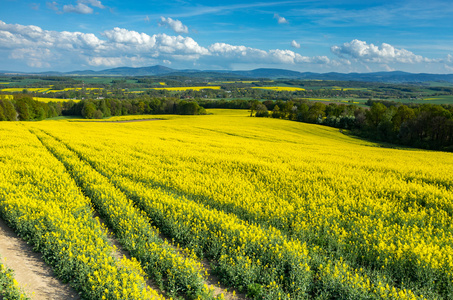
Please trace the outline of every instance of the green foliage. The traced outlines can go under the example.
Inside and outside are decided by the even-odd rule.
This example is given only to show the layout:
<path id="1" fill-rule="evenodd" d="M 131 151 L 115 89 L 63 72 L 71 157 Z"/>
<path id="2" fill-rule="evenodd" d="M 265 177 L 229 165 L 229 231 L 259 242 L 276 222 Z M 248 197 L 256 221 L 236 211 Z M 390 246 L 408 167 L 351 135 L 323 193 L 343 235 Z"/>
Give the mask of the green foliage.
<path id="1" fill-rule="evenodd" d="M 88 101 L 84 103 L 82 111 L 82 116 L 87 119 L 91 119 L 95 118 L 95 114 L 97 110 L 95 104 L 91 102 Z"/>
<path id="2" fill-rule="evenodd" d="M 22 291 L 17 282 L 14 278 L 14 271 L 9 268 L 0 262 L 0 299 L 17 300 L 26 300 L 31 299 Z"/>
<path id="3" fill-rule="evenodd" d="M 247 286 L 247 292 L 246 297 L 253 299 L 258 299 L 262 298 L 262 296 L 263 290 L 261 285 L 256 283 L 252 283 Z"/>

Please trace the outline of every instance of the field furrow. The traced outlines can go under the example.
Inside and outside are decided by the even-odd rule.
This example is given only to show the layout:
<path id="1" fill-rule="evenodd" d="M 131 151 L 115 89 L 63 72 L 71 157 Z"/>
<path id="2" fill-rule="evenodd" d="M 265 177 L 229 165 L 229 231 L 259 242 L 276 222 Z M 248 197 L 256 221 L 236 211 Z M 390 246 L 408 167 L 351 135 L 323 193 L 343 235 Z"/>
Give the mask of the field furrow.
<path id="1" fill-rule="evenodd" d="M 140 268 L 126 259 L 117 262 L 112 256 L 112 247 L 108 244 L 105 232 L 98 222 L 92 217 L 92 210 L 89 202 L 82 194 L 61 163 L 53 157 L 34 135 L 29 132 L 22 124 L 10 123 L 1 126 L 0 149 L 0 215 L 17 233 L 43 255 L 43 259 L 51 266 L 58 277 L 72 286 L 86 299 L 156 299 L 161 298 L 156 292 L 146 287 Z"/>
<path id="2" fill-rule="evenodd" d="M 83 269 L 87 275 L 74 286 L 87 298 L 126 294 L 149 292 L 139 270 L 143 268 L 166 295 L 188 299 L 214 297 L 201 263 L 207 266 L 224 286 L 257 299 L 453 299 L 453 180 L 453 156 L 448 153 L 382 148 L 376 144 L 349 137 L 332 128 L 280 120 L 245 117 L 247 112 L 221 110 L 207 116 L 165 116 L 166 121 L 123 123 L 49 121 L 1 126 L 0 154 L 1 174 L 8 180 L 0 181 L 0 211 L 16 230 L 44 249 L 51 248 L 51 259 L 57 254 L 57 268 L 65 268 L 68 280 L 75 285 L 75 270 Z M 96 268 L 116 270 L 111 273 L 133 272 L 123 291 L 109 285 L 106 293 L 98 290 L 102 283 L 91 284 L 96 294 L 88 295 L 87 283 Z M 129 263 L 117 262 L 103 228 L 93 216 L 92 205 L 125 250 L 132 254 Z M 83 261 L 83 255 L 93 248 L 95 257 Z M 64 259 L 77 252 L 82 261 Z M 137 281 L 142 283 L 140 288 L 133 288 Z"/>
<path id="3" fill-rule="evenodd" d="M 276 295 L 271 293 L 272 289 L 282 288 L 280 294 L 296 298 L 303 297 L 301 291 L 294 289 L 293 285 L 301 287 L 302 282 L 291 282 L 292 275 L 288 278 L 287 271 L 277 271 L 286 268 L 284 263 L 275 264 L 275 247 L 284 244 L 283 250 L 289 253 L 282 256 L 289 260 L 300 259 L 300 255 L 289 249 L 305 248 L 305 244 L 286 238 L 286 235 L 271 226 L 267 229 L 243 221 L 232 215 L 213 209 L 208 209 L 181 196 L 177 196 L 173 193 L 168 194 L 164 189 L 144 184 L 138 180 L 134 181 L 127 177 L 112 173 L 110 168 L 96 160 L 98 154 L 106 153 L 107 151 L 90 151 L 82 145 L 73 140 L 67 146 L 78 153 L 83 159 L 88 161 L 133 200 L 144 210 L 163 232 L 182 244 L 194 250 L 199 255 L 204 255 L 217 263 L 216 270 L 228 284 L 238 287 L 253 289 L 254 284 L 270 289 L 265 292 L 271 299 Z M 379 275 L 368 275 L 361 270 L 354 269 L 342 260 L 331 261 L 326 258 L 320 258 L 320 248 L 316 247 L 311 249 L 316 259 L 308 258 L 306 265 L 307 270 L 311 268 L 316 269 L 316 273 L 307 274 L 299 273 L 296 278 L 305 276 L 305 294 L 316 294 L 328 286 L 332 288 L 337 297 L 351 297 L 369 299 L 384 297 L 390 295 L 403 299 L 415 296 L 410 292 L 387 285 L 392 282 Z M 246 260 L 237 258 L 236 249 L 245 249 L 241 256 L 246 256 Z M 237 238 L 231 231 L 241 231 L 241 238 Z M 238 265 L 239 270 L 232 270 L 231 265 Z M 269 250 L 261 248 L 270 242 Z M 244 274 L 247 267 L 254 271 Z M 112 155 L 116 150 L 112 149 L 108 153 Z M 277 287 L 271 286 L 272 281 L 276 283 Z M 242 232 L 252 232 L 251 236 Z M 268 280 L 268 273 L 273 273 Z M 232 223 L 237 229 L 233 230 Z M 271 237 L 270 241 L 265 238 Z M 226 234 L 228 238 L 222 237 Z"/>
<path id="4" fill-rule="evenodd" d="M 112 228 L 121 244 L 134 258 L 138 259 L 149 276 L 171 296 L 176 296 L 180 294 L 193 298 L 209 293 L 208 289 L 204 286 L 201 265 L 194 260 L 180 255 L 169 245 L 159 238 L 157 230 L 151 226 L 147 217 L 119 190 L 112 185 L 109 180 L 96 171 L 88 164 L 80 160 L 78 156 L 57 140 L 42 131 L 34 131 L 38 138 L 49 151 L 62 162 L 85 194 L 90 198 L 100 215 L 108 222 L 108 226 Z"/>

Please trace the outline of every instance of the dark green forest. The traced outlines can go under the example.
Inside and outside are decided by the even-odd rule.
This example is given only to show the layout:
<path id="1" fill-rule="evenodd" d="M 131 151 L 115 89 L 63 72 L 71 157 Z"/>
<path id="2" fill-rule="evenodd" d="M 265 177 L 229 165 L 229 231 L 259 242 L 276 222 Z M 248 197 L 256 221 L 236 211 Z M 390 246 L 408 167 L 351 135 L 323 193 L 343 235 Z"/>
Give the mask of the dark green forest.
<path id="1" fill-rule="evenodd" d="M 303 122 L 319 124 L 349 130 L 352 134 L 377 141 L 387 142 L 425 149 L 431 149 L 447 151 L 453 151 L 453 105 L 416 104 L 408 105 L 393 102 L 368 100 L 369 108 L 363 108 L 358 106 L 332 103 L 327 104 L 320 102 L 296 101 L 265 101 L 261 103 L 254 102 L 252 106 L 252 113 L 257 117 L 268 117 L 286 119 Z"/>
<path id="2" fill-rule="evenodd" d="M 129 115 L 152 114 L 170 114 L 193 115 L 206 114 L 205 109 L 193 101 L 185 101 L 175 98 L 144 98 L 129 100 L 106 99 L 90 100 L 83 100 L 79 102 L 70 101 L 64 102 L 52 102 L 46 103 L 34 100 L 30 97 L 26 95 L 15 94 L 13 100 L 0 99 L 0 121 L 36 121 L 59 116 L 76 116 L 88 119 L 98 119 L 107 118 L 113 116 Z"/>

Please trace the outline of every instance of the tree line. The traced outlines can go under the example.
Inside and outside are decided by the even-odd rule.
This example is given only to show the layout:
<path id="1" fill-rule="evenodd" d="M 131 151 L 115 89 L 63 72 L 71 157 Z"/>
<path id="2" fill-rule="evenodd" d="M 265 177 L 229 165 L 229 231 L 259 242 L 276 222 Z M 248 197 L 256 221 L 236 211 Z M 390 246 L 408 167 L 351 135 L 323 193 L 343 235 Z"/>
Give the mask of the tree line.
<path id="1" fill-rule="evenodd" d="M 369 109 L 350 104 L 349 105 L 332 103 L 302 101 L 275 101 L 254 102 L 251 106 L 251 115 L 258 117 L 271 117 L 325 125 L 342 129 L 349 129 L 355 135 L 379 141 L 392 143 L 427 149 L 449 151 L 453 152 L 453 105 L 418 104 L 406 105 L 394 102 L 389 104 L 384 101 L 368 101 Z"/>
<path id="2" fill-rule="evenodd" d="M 72 101 L 60 102 L 50 102 L 46 103 L 35 100 L 26 95 L 15 94 L 12 99 L 4 97 L 0 97 L 0 121 L 37 121 L 62 115 L 67 116 L 79 116 L 88 119 L 99 119 L 114 116 L 128 115 L 149 114 L 170 114 L 193 115 L 206 114 L 205 109 L 193 101 L 182 101 L 176 98 L 159 98 L 143 97 L 138 99 L 126 100 L 109 99 L 83 100 L 79 102 Z"/>

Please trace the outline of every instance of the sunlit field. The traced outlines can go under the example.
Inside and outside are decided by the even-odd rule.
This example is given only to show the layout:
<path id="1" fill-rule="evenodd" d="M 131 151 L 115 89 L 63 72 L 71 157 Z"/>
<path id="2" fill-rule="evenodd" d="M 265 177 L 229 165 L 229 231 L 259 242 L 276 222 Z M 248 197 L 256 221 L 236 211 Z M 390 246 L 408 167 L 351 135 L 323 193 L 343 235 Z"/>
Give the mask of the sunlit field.
<path id="1" fill-rule="evenodd" d="M 453 154 L 413 149 L 384 148 L 377 144 L 350 137 L 333 128 L 277 119 L 247 117 L 251 112 L 239 110 L 208 110 L 208 116 L 153 115 L 153 121 L 131 122 L 78 122 L 74 119 L 58 121 L 0 123 L 0 216 L 38 248 L 54 267 L 57 275 L 75 284 L 77 290 L 88 299 L 145 299 L 154 297 L 213 298 L 212 290 L 206 285 L 207 273 L 215 274 L 221 284 L 256 299 L 453 299 Z M 112 246 L 107 242 L 105 230 L 93 216 L 93 209 L 103 219 L 132 258 L 119 261 L 112 256 Z M 125 121 L 144 117 L 131 116 L 108 119 L 103 121 Z M 145 276 L 155 283 L 152 289 L 144 285 Z"/>
<path id="2" fill-rule="evenodd" d="M 33 101 L 34 100 L 46 103 L 51 102 L 64 102 L 69 101 L 80 102 L 80 100 L 72 99 L 62 99 L 56 98 L 38 97 L 33 97 Z"/>
<path id="3" fill-rule="evenodd" d="M 156 88 L 151 88 L 157 90 L 178 91 L 182 91 L 191 90 L 198 91 L 208 89 L 219 89 L 222 87 L 218 86 L 191 86 L 187 87 L 174 87 Z"/>
<path id="4" fill-rule="evenodd" d="M 302 91 L 306 90 L 303 88 L 293 87 L 275 86 L 274 86 L 264 86 L 260 87 L 253 87 L 251 88 L 257 89 L 261 89 L 277 91 L 293 91 L 291 92 L 298 91 Z"/>

